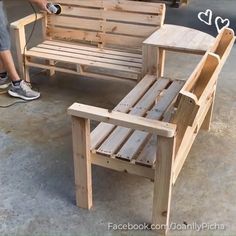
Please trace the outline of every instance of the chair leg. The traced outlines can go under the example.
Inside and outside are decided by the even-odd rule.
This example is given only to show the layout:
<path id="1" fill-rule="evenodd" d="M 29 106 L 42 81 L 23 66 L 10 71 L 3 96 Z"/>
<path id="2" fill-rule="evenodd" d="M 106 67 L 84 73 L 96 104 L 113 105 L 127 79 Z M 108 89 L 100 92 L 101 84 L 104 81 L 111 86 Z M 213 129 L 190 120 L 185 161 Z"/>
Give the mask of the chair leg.
<path id="1" fill-rule="evenodd" d="M 49 71 L 49 76 L 51 77 L 55 75 L 55 69 L 51 68 Z M 55 63 L 56 64 L 54 60 L 48 60 L 48 64 L 53 67 L 54 65 L 55 67 Z"/>
<path id="2" fill-rule="evenodd" d="M 172 168 L 174 159 L 175 151 L 175 138 L 166 138 L 158 136 L 158 145 L 157 156 L 155 176 L 154 183 L 153 209 L 152 219 L 152 223 L 157 227 L 158 232 L 162 234 L 166 234 L 168 230 L 169 226 L 170 206 L 171 201 L 172 183 Z"/>
<path id="3" fill-rule="evenodd" d="M 164 72 L 165 58 L 166 51 L 164 49 L 160 48 L 159 47 L 158 54 L 158 77 L 162 77 L 164 76 Z"/>
<path id="4" fill-rule="evenodd" d="M 76 202 L 77 206 L 82 208 L 89 209 L 92 207 L 92 185 L 91 168 L 90 145 L 90 126 L 89 121 L 90 120 L 76 117 L 72 117 L 72 134 L 73 138 L 74 168 L 75 175 L 76 197 Z"/>

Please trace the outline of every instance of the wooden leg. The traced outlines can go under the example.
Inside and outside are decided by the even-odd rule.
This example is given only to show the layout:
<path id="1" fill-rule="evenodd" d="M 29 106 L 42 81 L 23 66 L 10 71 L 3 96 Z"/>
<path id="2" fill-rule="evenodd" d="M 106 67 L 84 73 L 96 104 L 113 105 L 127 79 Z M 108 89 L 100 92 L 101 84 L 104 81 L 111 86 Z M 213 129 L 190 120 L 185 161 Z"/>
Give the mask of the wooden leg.
<path id="1" fill-rule="evenodd" d="M 25 81 L 30 83 L 30 78 L 29 71 L 29 67 L 27 66 L 25 66 L 24 71 L 24 79 Z"/>
<path id="2" fill-rule="evenodd" d="M 55 74 L 55 69 L 51 68 L 49 71 L 49 76 L 54 76 Z M 55 61 L 53 60 L 48 60 L 48 64 L 51 66 L 55 66 Z"/>
<path id="3" fill-rule="evenodd" d="M 156 46 L 148 45 L 144 44 L 142 49 L 143 59 L 142 74 L 142 78 L 147 74 L 153 74 L 153 75 L 157 74 L 157 50 Z"/>
<path id="4" fill-rule="evenodd" d="M 214 105 L 216 90 L 213 95 L 213 101 L 209 109 L 203 122 L 201 128 L 203 130 L 209 131 L 210 129 L 211 122 L 212 120 Z"/>
<path id="5" fill-rule="evenodd" d="M 158 231 L 163 234 L 167 233 L 169 225 L 170 205 L 171 201 L 172 183 L 172 170 L 174 158 L 175 148 L 175 138 L 166 138 L 158 136 L 158 143 L 157 158 L 154 185 L 153 207 L 152 222 L 153 224 L 158 226 Z"/>
<path id="6" fill-rule="evenodd" d="M 74 164 L 75 179 L 76 191 L 76 203 L 78 207 L 89 209 L 92 207 L 92 189 L 91 168 L 90 145 L 90 127 L 89 120 L 87 119 L 72 117 L 72 130 L 73 142 Z"/>
<path id="7" fill-rule="evenodd" d="M 158 56 L 158 77 L 163 77 L 164 75 L 164 71 L 165 59 L 165 55 L 166 53 L 164 49 L 160 48 L 159 47 L 158 53 L 159 51 Z"/>

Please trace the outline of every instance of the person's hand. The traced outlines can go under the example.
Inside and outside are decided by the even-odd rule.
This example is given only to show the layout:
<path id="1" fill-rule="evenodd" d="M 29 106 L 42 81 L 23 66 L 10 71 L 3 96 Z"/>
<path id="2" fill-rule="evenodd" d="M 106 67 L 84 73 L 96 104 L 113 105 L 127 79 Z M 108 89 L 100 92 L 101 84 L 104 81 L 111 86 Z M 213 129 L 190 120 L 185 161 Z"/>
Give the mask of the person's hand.
<path id="1" fill-rule="evenodd" d="M 45 10 L 45 11 L 49 12 L 47 8 L 47 2 L 48 4 L 47 0 L 30 0 L 30 2 L 35 3 L 41 10 Z"/>

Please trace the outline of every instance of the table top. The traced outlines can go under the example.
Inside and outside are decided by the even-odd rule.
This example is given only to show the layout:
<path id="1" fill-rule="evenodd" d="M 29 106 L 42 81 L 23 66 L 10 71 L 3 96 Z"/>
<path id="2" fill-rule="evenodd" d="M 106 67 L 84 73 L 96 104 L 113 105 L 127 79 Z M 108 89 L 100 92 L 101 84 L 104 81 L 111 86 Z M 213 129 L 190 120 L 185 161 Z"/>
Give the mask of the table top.
<path id="1" fill-rule="evenodd" d="M 214 37 L 208 34 L 198 30 L 186 27 L 175 25 L 165 24 L 142 43 L 147 44 L 155 46 L 166 49 L 180 51 L 188 53 L 204 54 L 213 44 L 215 39 Z"/>

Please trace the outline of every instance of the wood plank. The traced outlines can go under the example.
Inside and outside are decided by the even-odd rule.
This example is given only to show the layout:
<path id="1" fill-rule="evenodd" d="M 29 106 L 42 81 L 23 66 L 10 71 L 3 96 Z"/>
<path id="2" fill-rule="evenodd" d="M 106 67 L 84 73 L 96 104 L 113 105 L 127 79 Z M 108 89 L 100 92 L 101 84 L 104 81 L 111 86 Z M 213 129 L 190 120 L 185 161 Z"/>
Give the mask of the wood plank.
<path id="1" fill-rule="evenodd" d="M 59 16 L 55 15 L 50 15 L 50 17 L 48 19 L 48 27 L 59 26 L 67 28 L 82 29 L 97 31 L 101 31 L 102 27 L 102 22 L 101 20 L 93 19 L 87 19 L 75 17 L 61 16 L 60 14 Z"/>
<path id="2" fill-rule="evenodd" d="M 167 85 L 170 81 L 167 79 L 158 79 L 153 85 L 139 101 L 131 110 L 129 114 L 137 116 L 144 116 L 146 113 L 154 103 L 157 97 Z M 98 153 L 101 153 L 107 155 L 113 155 L 129 135 L 132 131 L 131 129 L 122 127 L 117 127 L 108 137 L 97 150 Z"/>
<path id="3" fill-rule="evenodd" d="M 120 65 L 124 66 L 140 68 L 141 71 L 141 63 L 131 62 L 124 61 L 111 59 L 107 58 L 100 57 L 81 54 L 76 52 L 74 49 L 64 48 L 48 46 L 47 45 L 39 44 L 38 46 L 30 49 L 31 51 L 44 53 L 53 54 L 69 57 L 73 59 L 74 58 L 78 59 L 82 59 L 90 61 L 106 63 L 113 65 Z"/>
<path id="4" fill-rule="evenodd" d="M 73 142 L 74 172 L 75 176 L 76 196 L 76 200 L 77 206 L 88 209 L 92 208 L 92 184 L 91 171 L 91 167 L 90 148 L 89 150 L 90 142 L 89 136 L 90 132 L 90 127 L 89 120 L 76 117 L 72 117 L 72 130 Z"/>
<path id="5" fill-rule="evenodd" d="M 110 111 L 106 109 L 86 105 L 78 103 L 74 103 L 73 105 L 68 108 L 68 113 L 69 115 L 102 122 L 109 123 L 119 126 L 125 127 L 129 127 L 131 129 L 135 129 L 152 133 L 156 135 L 160 135 L 164 137 L 174 137 L 176 130 L 176 125 L 174 125 L 164 122 L 153 120 L 148 119 L 129 114 L 119 112 L 115 111 Z"/>
<path id="6" fill-rule="evenodd" d="M 160 26 L 161 24 L 162 17 L 158 15 L 148 14 L 135 13 L 123 12 L 114 11 L 106 10 L 107 11 L 102 11 L 102 18 L 110 21 L 127 22 L 131 23 L 130 22 L 138 24 L 145 24 L 149 25 Z"/>
<path id="7" fill-rule="evenodd" d="M 123 0 L 110 0 L 108 1 L 104 1 L 104 5 L 103 5 L 105 9 L 116 11 L 138 12 L 141 13 L 148 13 L 159 14 L 159 15 L 163 13 L 163 10 L 164 4 L 160 3 L 142 2 L 139 1 L 139 2 Z"/>
<path id="8" fill-rule="evenodd" d="M 156 76 L 154 76 L 146 75 L 119 103 L 113 110 L 125 113 L 127 113 L 130 109 L 143 95 L 156 79 Z M 101 123 L 92 131 L 91 136 L 91 148 L 92 150 L 96 148 L 109 134 L 114 128 L 115 126 L 111 124 L 104 123 Z"/>
<path id="9" fill-rule="evenodd" d="M 171 205 L 172 184 L 173 174 L 173 167 L 175 152 L 175 138 L 168 138 L 158 137 L 158 144 L 157 151 L 158 149 L 157 158 L 157 163 L 155 171 L 154 187 L 153 202 L 152 224 L 165 226 L 167 227 L 162 227 L 158 230 L 158 234 L 162 235 L 166 235 L 169 228 L 170 205 Z"/>
<path id="10" fill-rule="evenodd" d="M 169 106 L 177 95 L 184 84 L 184 81 L 173 81 L 171 85 L 169 87 L 156 103 L 154 107 L 148 113 L 147 117 L 148 119 L 159 120 L 161 119 L 164 113 Z M 136 130 L 129 138 L 119 151 L 116 156 L 119 158 L 130 160 L 134 159 L 137 157 L 137 162 L 139 162 L 140 163 L 142 158 L 139 158 L 137 154 L 143 146 L 149 134 L 144 132 L 138 131 Z M 145 164 L 147 163 L 142 163 Z"/>
<path id="11" fill-rule="evenodd" d="M 102 58 L 115 60 L 127 62 L 134 62 L 140 65 L 141 68 L 142 60 L 137 58 L 120 56 L 108 54 L 99 53 L 91 51 L 82 50 L 73 48 L 65 47 L 63 47 L 51 44 L 52 45 L 45 44 L 43 43 L 36 46 L 40 48 L 51 49 L 57 51 L 61 51 L 70 52 L 82 55 L 97 57 Z"/>
<path id="12" fill-rule="evenodd" d="M 70 42 L 60 41 L 56 41 L 52 40 L 54 41 L 44 41 L 43 43 L 45 44 L 58 46 L 67 48 L 71 48 L 79 50 L 83 50 L 87 53 L 88 52 L 92 52 L 101 53 L 101 57 L 104 54 L 112 55 L 117 56 L 132 58 L 142 59 L 142 55 L 137 53 L 136 54 L 123 51 L 114 50 L 110 50 L 102 48 L 100 48 L 92 46 L 87 46 L 79 44 L 74 44 Z"/>
<path id="13" fill-rule="evenodd" d="M 67 5 L 71 5 L 87 7 L 100 8 L 104 7 L 103 6 L 103 0 L 78 0 L 80 1 L 76 0 L 70 0 L 68 3 L 68 0 L 53 0 L 50 2 L 58 3 L 66 6 Z"/>
<path id="14" fill-rule="evenodd" d="M 129 174 L 133 174 L 135 175 L 144 177 L 149 179 L 154 180 L 154 169 L 149 167 L 136 165 L 132 163 L 123 161 L 124 160 L 115 159 L 101 155 L 97 154 L 91 154 L 92 164 L 115 170 L 120 172 L 124 172 Z"/>
<path id="15" fill-rule="evenodd" d="M 116 66 L 114 65 L 109 64 L 100 62 L 96 62 L 80 59 L 72 58 L 64 56 L 60 56 L 53 54 L 43 53 L 31 51 L 27 51 L 25 54 L 26 56 L 30 56 L 32 57 L 45 59 L 50 60 L 50 59 L 63 62 L 68 62 L 68 63 L 85 65 L 95 67 L 101 67 L 116 70 L 124 71 L 132 73 L 139 73 L 140 71 L 140 69 L 135 68 L 131 68 L 123 66 L 117 65 Z"/>
<path id="16" fill-rule="evenodd" d="M 47 29 L 47 36 L 52 38 L 53 39 L 58 39 L 70 42 L 81 42 L 85 43 L 87 40 L 87 43 L 96 44 L 97 44 L 100 42 L 102 42 L 101 35 L 96 32 L 81 30 L 77 31 L 79 30 L 64 28 L 55 27 Z"/>

